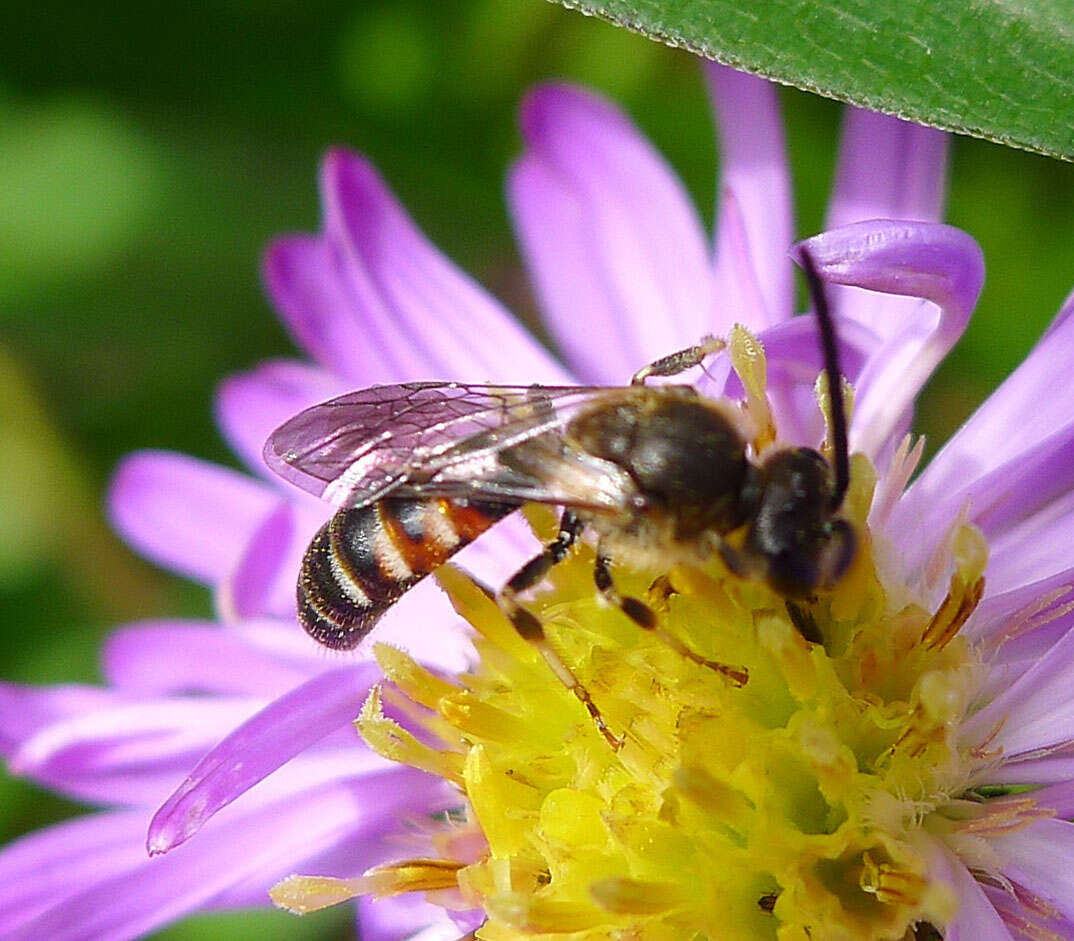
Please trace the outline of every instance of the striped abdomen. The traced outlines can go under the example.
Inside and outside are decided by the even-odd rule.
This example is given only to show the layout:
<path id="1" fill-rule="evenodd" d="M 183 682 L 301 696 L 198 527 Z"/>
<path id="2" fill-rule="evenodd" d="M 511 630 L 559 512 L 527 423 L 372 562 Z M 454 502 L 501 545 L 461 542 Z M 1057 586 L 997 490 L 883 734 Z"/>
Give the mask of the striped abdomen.
<path id="1" fill-rule="evenodd" d="M 421 499 L 387 498 L 365 507 L 340 509 L 316 534 L 304 556 L 297 589 L 298 618 L 307 632 L 318 642 L 333 649 L 352 649 L 369 633 L 386 610 L 410 588 L 516 507 L 489 503 L 462 503 L 440 498 Z"/>

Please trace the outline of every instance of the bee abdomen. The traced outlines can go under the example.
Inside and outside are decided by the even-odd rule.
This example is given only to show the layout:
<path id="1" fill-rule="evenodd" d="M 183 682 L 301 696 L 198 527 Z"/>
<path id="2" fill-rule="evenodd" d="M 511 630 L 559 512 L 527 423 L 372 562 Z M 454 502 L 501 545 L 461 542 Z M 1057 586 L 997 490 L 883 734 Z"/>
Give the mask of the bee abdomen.
<path id="1" fill-rule="evenodd" d="M 418 582 L 514 508 L 497 504 L 459 503 L 441 499 L 390 498 L 364 507 L 340 509 L 318 532 L 305 553 L 297 587 L 298 618 L 307 632 L 318 642 L 333 649 L 352 649 L 369 633 L 389 607 Z"/>

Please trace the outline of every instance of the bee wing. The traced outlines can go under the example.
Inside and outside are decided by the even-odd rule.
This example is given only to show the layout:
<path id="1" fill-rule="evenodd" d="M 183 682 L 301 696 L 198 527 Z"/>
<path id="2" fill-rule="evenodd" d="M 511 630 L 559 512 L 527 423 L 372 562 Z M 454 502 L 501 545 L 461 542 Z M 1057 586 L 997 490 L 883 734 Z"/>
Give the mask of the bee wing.
<path id="1" fill-rule="evenodd" d="M 442 497 L 518 505 L 533 502 L 610 512 L 637 505 L 641 495 L 629 474 L 617 465 L 565 444 L 559 438 L 535 437 L 514 445 L 506 463 L 500 458 L 505 456 L 503 451 L 464 457 L 446 466 L 426 480 L 401 482 L 394 491 L 399 496 Z"/>
<path id="2" fill-rule="evenodd" d="M 444 496 L 452 496 L 477 475 L 499 473 L 501 494 L 512 492 L 511 474 L 498 466 L 494 456 L 502 450 L 562 426 L 580 405 L 614 389 L 588 386 L 498 386 L 437 382 L 424 382 L 370 387 L 314 406 L 293 417 L 272 434 L 264 450 L 265 461 L 281 478 L 339 505 L 365 505 L 396 491 L 401 495 L 434 495 L 437 482 L 444 486 Z M 528 474 L 515 474 L 518 490 L 540 490 L 539 482 Z M 531 497 L 519 493 L 511 502 L 523 503 Z M 478 490 L 472 483 L 467 495 L 478 498 Z"/>

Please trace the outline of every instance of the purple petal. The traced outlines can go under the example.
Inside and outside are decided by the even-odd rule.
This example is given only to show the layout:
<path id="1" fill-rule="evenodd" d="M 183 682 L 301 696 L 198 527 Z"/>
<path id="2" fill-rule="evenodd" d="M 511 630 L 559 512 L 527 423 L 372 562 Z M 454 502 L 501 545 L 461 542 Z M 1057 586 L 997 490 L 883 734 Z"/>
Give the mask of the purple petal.
<path id="1" fill-rule="evenodd" d="M 967 494 L 975 503 L 971 519 L 993 540 L 1045 507 L 1057 498 L 1074 490 L 1074 421 L 1063 428 L 1029 448 L 1016 458 L 976 480 Z"/>
<path id="2" fill-rule="evenodd" d="M 312 405 L 338 395 L 347 390 L 340 380 L 319 368 L 291 360 L 277 360 L 264 363 L 251 371 L 230 377 L 220 385 L 215 400 L 215 413 L 218 424 L 231 447 L 255 473 L 267 473 L 262 454 L 265 442 L 273 430 L 293 415 Z"/>
<path id="3" fill-rule="evenodd" d="M 271 703 L 226 737 L 201 760 L 183 783 L 155 814 L 149 830 L 148 847 L 152 855 L 163 853 L 182 843 L 201 828 L 216 812 L 299 753 L 355 718 L 377 673 L 374 663 L 365 663 L 326 671 Z"/>
<path id="4" fill-rule="evenodd" d="M 1007 924 L 1017 932 L 1019 938 L 1038 937 L 1052 941 L 1074 938 L 1074 923 L 1053 910 L 1047 914 L 1037 908 L 1029 909 L 1023 904 L 1021 899 L 1011 895 L 1007 889 L 996 886 L 984 886 L 985 894 Z"/>
<path id="5" fill-rule="evenodd" d="M 1028 519 L 992 540 L 991 551 L 987 575 L 996 591 L 1003 591 L 1051 576 L 1068 568 L 1071 560 L 1070 546 L 1074 531 L 1074 490 L 1048 505 Z M 1042 478 L 1037 478 L 1043 495 L 1051 493 L 1053 481 Z"/>
<path id="6" fill-rule="evenodd" d="M 35 687 L 0 682 L 0 753 L 9 759 L 23 742 L 55 722 L 129 700 L 125 695 L 101 688 L 71 684 L 61 686 Z"/>
<path id="7" fill-rule="evenodd" d="M 846 108 L 838 170 L 825 228 L 835 228 L 861 221 L 877 219 L 941 222 L 945 192 L 946 162 L 948 136 L 942 132 L 869 111 Z M 914 312 L 914 301 L 904 298 L 875 296 L 854 288 L 837 286 L 831 290 L 831 301 L 835 312 L 862 321 L 886 339 Z"/>
<path id="8" fill-rule="evenodd" d="M 719 135 L 720 189 L 716 231 L 716 294 L 721 310 L 728 308 L 727 326 L 740 321 L 756 331 L 793 315 L 794 286 L 792 270 L 786 259 L 793 240 L 793 213 L 787 155 L 777 89 L 772 83 L 708 61 L 705 68 L 714 105 Z M 739 308 L 728 300 L 739 292 L 744 281 L 757 284 L 762 304 Z"/>
<path id="9" fill-rule="evenodd" d="M 276 879 L 301 869 L 305 861 L 346 840 L 354 840 L 356 865 L 369 865 L 384 856 L 384 832 L 397 826 L 399 813 L 426 808 L 431 812 L 443 807 L 444 796 L 438 781 L 427 782 L 407 769 L 359 783 L 334 783 L 295 799 L 286 799 L 248 811 L 238 803 L 193 841 L 162 858 L 149 859 L 131 871 L 91 881 L 6 937 L 29 941 L 63 941 L 139 937 L 186 914 L 209 905 L 238 886 L 260 879 L 266 891 Z"/>
<path id="10" fill-rule="evenodd" d="M 997 674 L 1001 667 L 1021 661 L 1037 662 L 1074 624 L 1074 568 L 1069 567 L 1043 579 L 1035 577 L 1040 573 L 1034 572 L 1029 581 L 1017 587 L 991 594 L 993 583 L 1001 584 L 1003 580 L 994 574 L 988 577 L 986 596 L 963 630 L 969 641 L 981 644 L 986 652 L 994 651 L 991 674 Z"/>
<path id="11" fill-rule="evenodd" d="M 1002 870 L 1003 874 L 1051 904 L 1067 919 L 1074 919 L 1074 824 L 1063 820 L 1048 819 L 1036 821 L 1018 831 L 993 839 L 1001 858 L 1007 860 Z"/>
<path id="12" fill-rule="evenodd" d="M 508 194 L 523 252 L 532 274 L 548 326 L 569 363 L 585 381 L 623 383 L 635 369 L 675 349 L 688 346 L 713 329 L 713 277 L 701 223 L 682 186 L 663 159 L 619 110 L 588 92 L 566 85 L 545 85 L 529 93 L 521 109 L 521 126 L 528 150 L 511 172 Z"/>
<path id="13" fill-rule="evenodd" d="M 978 783 L 994 785 L 1050 785 L 1069 781 L 1074 778 L 1074 754 L 1066 745 L 1053 753 L 1046 753 L 1039 757 L 1026 756 L 1002 763 L 978 775 Z"/>
<path id="14" fill-rule="evenodd" d="M 266 519 L 262 531 L 268 541 L 264 546 L 264 558 L 256 557 L 260 545 L 254 536 L 227 582 L 231 593 L 228 599 L 222 591 L 217 599 L 217 609 L 245 619 L 265 615 L 279 617 L 294 622 L 296 607 L 296 582 L 305 551 L 313 537 L 333 510 L 328 504 L 295 492 L 296 503 L 291 504 L 287 510 L 280 509 L 274 518 Z"/>
<path id="15" fill-rule="evenodd" d="M 253 531 L 279 500 L 269 487 L 233 471 L 179 454 L 146 450 L 125 459 L 113 478 L 108 500 L 113 526 L 133 547 L 157 563 L 204 583 L 213 584 L 232 571 Z"/>
<path id="16" fill-rule="evenodd" d="M 1069 424 L 1074 410 L 1074 397 L 1068 392 L 1071 351 L 1074 347 L 1074 299 L 1072 295 L 1042 339 L 1022 364 L 978 410 L 944 447 L 910 488 L 893 517 L 893 523 L 902 525 L 920 518 L 940 496 L 965 487 L 967 483 L 1014 459 Z"/>
<path id="17" fill-rule="evenodd" d="M 800 244 L 810 250 L 822 278 L 832 283 L 854 285 L 874 291 L 922 298 L 935 304 L 939 311 L 925 304 L 895 331 L 859 377 L 859 381 L 850 436 L 852 448 L 874 457 L 886 444 L 927 379 L 964 331 L 983 284 L 984 271 L 981 250 L 969 235 L 951 227 L 933 224 L 878 221 L 858 223 L 818 235 Z"/>
<path id="18" fill-rule="evenodd" d="M 982 639 L 990 640 L 1008 626 L 1016 615 L 1022 617 L 1046 611 L 1056 605 L 1074 599 L 1074 566 L 1046 578 L 1036 579 L 1017 588 L 1000 592 L 989 585 L 984 599 L 965 628 L 968 637 L 974 640 Z"/>
<path id="19" fill-rule="evenodd" d="M 1014 799 L 1030 796 L 1042 807 L 1051 810 L 1057 817 L 1065 819 L 1074 817 L 1074 780 L 1069 779 L 1058 783 L 1043 787 L 1034 791 L 1030 795 L 1022 794 L 1016 795 Z"/>
<path id="20" fill-rule="evenodd" d="M 358 913 L 359 935 L 362 941 L 398 941 L 402 939 L 417 939 L 421 931 L 430 931 L 429 935 L 421 934 L 420 939 L 454 941 L 460 938 L 460 929 L 444 909 L 425 901 L 422 896 L 412 894 L 393 898 L 375 899 L 369 896 L 362 896 L 358 901 Z"/>
<path id="21" fill-rule="evenodd" d="M 909 570 L 929 555 L 936 538 L 943 536 L 949 523 L 968 506 L 968 517 L 988 538 L 991 551 L 987 576 L 990 592 L 1005 592 L 1031 581 L 1039 580 L 1069 566 L 1069 549 L 1074 523 L 1074 421 L 989 472 L 981 473 L 969 464 L 964 468 L 960 479 L 948 479 L 946 488 L 936 491 L 931 485 L 914 485 L 893 512 L 892 525 L 908 544 L 903 558 Z M 923 514 L 927 513 L 929 538 L 921 538 Z"/>
<path id="22" fill-rule="evenodd" d="M 1005 925 L 980 886 L 960 860 L 940 845 L 933 857 L 935 869 L 934 878 L 953 887 L 958 899 L 957 915 L 945 926 L 945 941 L 1013 941 Z"/>
<path id="23" fill-rule="evenodd" d="M 271 698 L 293 688 L 307 678 L 305 671 L 252 646 L 238 633 L 211 622 L 160 621 L 135 624 L 117 630 L 106 640 L 102 653 L 102 668 L 105 681 L 126 692 L 154 695 L 188 692 L 256 695 Z"/>
<path id="24" fill-rule="evenodd" d="M 825 228 L 835 228 L 871 219 L 935 222 L 941 221 L 945 197 L 948 136 L 943 132 L 875 112 L 849 107 L 845 111 L 838 167 Z"/>
<path id="25" fill-rule="evenodd" d="M 345 264 L 340 249 L 319 236 L 297 235 L 279 239 L 266 250 L 262 268 L 263 279 L 269 295 L 296 343 L 329 371 L 358 385 L 392 381 L 395 373 L 390 364 L 376 353 L 377 344 L 358 314 L 346 283 Z"/>
<path id="26" fill-rule="evenodd" d="M 0 936 L 7 938 L 22 925 L 71 896 L 88 883 L 96 882 L 133 869 L 145 862 L 145 852 L 142 843 L 147 814 L 143 808 L 82 816 L 30 834 L 0 850 Z"/>
<path id="27" fill-rule="evenodd" d="M 1009 757 L 1062 744 L 1074 738 L 1074 697 L 1070 696 L 1071 683 L 1074 678 L 1074 633 L 1069 633 L 1047 652 L 1044 659 L 1034 665 L 1020 678 L 965 723 L 962 729 L 963 742 L 972 747 L 992 737 L 988 746 L 1002 748 L 1004 756 Z"/>
<path id="28" fill-rule="evenodd" d="M 117 696 L 113 703 L 53 721 L 19 743 L 11 755 L 10 768 L 13 774 L 28 776 L 68 796 L 91 802 L 150 805 L 156 803 L 205 750 L 220 738 L 221 733 L 241 723 L 255 711 L 261 701 L 247 698 L 157 698 L 131 701 Z M 25 690 L 23 698 L 32 702 L 35 690 Z"/>
<path id="29" fill-rule="evenodd" d="M 778 318 L 770 314 L 759 277 L 755 273 L 746 221 L 733 190 L 725 188 L 720 191 L 719 221 L 715 278 L 715 293 L 719 300 L 713 320 L 713 334 L 725 336 L 736 323 L 746 324 L 755 329 L 779 322 Z M 784 258 L 785 268 L 791 269 Z"/>
<path id="30" fill-rule="evenodd" d="M 535 339 L 493 298 L 440 254 L 416 227 L 370 164 L 356 155 L 336 149 L 325 158 L 322 174 L 326 237 L 344 253 L 347 286 L 365 338 L 364 358 L 384 357 L 398 380 L 449 378 L 458 380 L 562 383 L 569 377 Z"/>
<path id="31" fill-rule="evenodd" d="M 295 616 L 295 598 L 296 582 L 305 550 L 316 532 L 332 511 L 326 504 L 303 497 L 299 506 L 282 501 L 252 533 L 246 550 L 239 558 L 233 571 L 218 587 L 216 605 L 220 618 L 226 622 L 275 615 L 292 620 Z"/>

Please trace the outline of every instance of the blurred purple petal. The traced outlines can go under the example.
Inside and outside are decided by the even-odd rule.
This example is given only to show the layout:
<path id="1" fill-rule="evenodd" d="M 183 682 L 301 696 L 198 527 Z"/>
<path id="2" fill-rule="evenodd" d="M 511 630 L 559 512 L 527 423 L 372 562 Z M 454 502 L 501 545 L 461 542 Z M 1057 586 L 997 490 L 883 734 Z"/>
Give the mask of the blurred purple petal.
<path id="1" fill-rule="evenodd" d="M 1074 780 L 1069 779 L 1062 782 L 1035 790 L 1030 795 L 1039 806 L 1051 810 L 1058 818 L 1067 819 L 1074 817 Z M 1013 801 L 1028 795 L 1023 794 L 1011 796 Z"/>
<path id="2" fill-rule="evenodd" d="M 746 223 L 733 191 L 725 188 L 720 193 L 718 244 L 716 263 L 716 301 L 713 322 L 713 333 L 724 337 L 736 323 L 749 324 L 753 329 L 779 322 L 777 318 L 770 315 L 760 281 L 754 269 Z M 785 257 L 785 267 L 790 268 Z"/>
<path id="3" fill-rule="evenodd" d="M 862 221 L 880 219 L 931 222 L 939 222 L 942 217 L 946 178 L 947 135 L 940 131 L 860 109 L 846 108 L 844 114 L 842 144 L 826 228 L 836 228 Z M 858 288 L 833 286 L 830 298 L 835 312 L 862 321 L 886 339 L 915 311 L 912 299 L 891 296 L 877 297 Z"/>
<path id="4" fill-rule="evenodd" d="M 302 553 L 317 527 L 298 533 L 295 507 L 282 501 L 251 534 L 247 548 L 237 561 L 234 571 L 217 587 L 216 606 L 221 619 L 226 622 L 276 613 L 293 617 L 295 610 L 295 581 Z M 286 599 L 283 610 L 277 611 L 279 589 L 286 585 Z"/>
<path id="5" fill-rule="evenodd" d="M 1066 426 L 1074 413 L 1074 395 L 1070 391 L 1069 375 L 1074 347 L 1074 299 L 1073 295 L 1066 303 L 1055 321 L 1021 366 L 1001 385 L 948 442 L 908 490 L 892 518 L 892 527 L 910 526 L 938 499 L 1012 460 Z"/>
<path id="6" fill-rule="evenodd" d="M 304 860 L 352 837 L 365 836 L 356 845 L 367 850 L 355 854 L 355 863 L 369 865 L 386 852 L 380 840 L 386 830 L 397 827 L 399 816 L 411 808 L 438 807 L 435 795 L 441 791 L 412 773 L 393 772 L 362 783 L 335 783 L 303 795 L 302 801 L 284 800 L 247 811 L 238 803 L 193 842 L 163 857 L 148 859 L 131 871 L 81 883 L 73 893 L 5 937 L 24 941 L 72 941 L 89 939 L 137 937 L 208 904 L 247 879 L 256 878 L 266 885 L 301 866 Z M 370 801 L 370 791 L 378 796 Z"/>
<path id="7" fill-rule="evenodd" d="M 1027 520 L 995 539 L 991 548 L 988 572 L 996 591 L 1003 591 L 1064 571 L 1069 568 L 1071 560 L 1070 546 L 1074 537 L 1074 491 L 1057 500 Z"/>
<path id="8" fill-rule="evenodd" d="M 1029 931 L 1019 931 L 1019 941 L 1023 938 L 1035 936 L 1052 941 L 1059 939 L 1065 941 L 1074 937 L 1074 922 L 1064 917 L 1053 909 L 1047 913 L 1035 909 L 1030 913 L 1019 898 L 1010 894 L 1006 889 L 996 886 L 984 885 L 983 890 L 990 903 L 994 906 L 1006 923 L 1017 930 L 1024 927 Z"/>
<path id="9" fill-rule="evenodd" d="M 584 381 L 623 383 L 635 369 L 671 351 L 694 343 L 713 328 L 713 276 L 701 223 L 680 182 L 663 159 L 619 110 L 592 94 L 568 85 L 547 85 L 530 92 L 522 106 L 521 123 L 527 149 L 510 177 L 509 199 L 525 257 L 541 301 L 547 325 L 567 359 Z"/>
<path id="10" fill-rule="evenodd" d="M 913 316 L 892 333 L 882 349 L 870 361 L 859 380 L 850 435 L 852 448 L 875 456 L 889 440 L 926 380 L 963 332 L 977 300 L 984 278 L 983 257 L 975 241 L 960 230 L 938 224 L 881 222 L 858 223 L 812 237 L 800 245 L 809 248 L 822 278 L 832 283 L 857 285 L 873 291 L 918 297 L 934 303 L 938 310 L 924 303 Z"/>
<path id="11" fill-rule="evenodd" d="M 755 331 L 786 319 L 793 315 L 793 272 L 786 259 L 793 240 L 793 212 L 787 156 L 777 87 L 766 81 L 709 61 L 704 64 L 713 101 L 719 136 L 720 181 L 716 231 L 716 288 L 717 310 L 729 326 L 741 321 Z M 762 304 L 739 307 L 730 303 L 744 281 L 756 284 L 762 299 Z M 727 329 L 718 325 L 716 333 Z"/>
<path id="12" fill-rule="evenodd" d="M 972 521 L 994 540 L 1062 496 L 1074 493 L 1074 421 L 1029 448 L 1016 458 L 976 480 L 965 494 L 973 500 Z"/>
<path id="13" fill-rule="evenodd" d="M 1037 663 L 992 701 L 963 724 L 960 734 L 965 745 L 976 745 L 993 736 L 989 743 L 990 748 L 1000 748 L 1007 759 L 1039 749 L 1061 745 L 1074 739 L 1074 698 L 1070 694 L 1072 672 L 1074 668 L 1074 633 L 1068 633 Z"/>
<path id="14" fill-rule="evenodd" d="M 1029 581 L 1043 578 L 1069 565 L 1069 554 L 1065 552 L 1074 533 L 1074 422 L 990 471 L 979 475 L 971 465 L 964 468 L 959 480 L 950 480 L 947 487 L 924 501 L 920 491 L 905 497 L 893 514 L 888 528 L 905 545 L 904 561 L 908 568 L 921 564 L 958 514 L 968 506 L 968 519 L 981 529 L 990 542 L 989 590 L 1003 593 Z M 927 529 L 917 515 L 927 507 L 928 517 Z M 928 539 L 913 534 L 928 532 Z"/>
<path id="15" fill-rule="evenodd" d="M 994 838 L 995 845 L 1005 863 L 1002 869 L 1003 874 L 1054 906 L 1065 918 L 1074 920 L 1074 823 L 1052 819 L 1036 821 L 1015 832 Z"/>
<path id="16" fill-rule="evenodd" d="M 1045 622 L 1074 599 L 1074 567 L 1068 567 L 1045 578 L 1035 577 L 1027 583 L 1008 589 L 997 588 L 990 581 L 987 595 L 967 623 L 964 633 L 971 640 L 992 645 L 999 643 L 1013 632 L 1020 634 L 1027 630 L 1032 631 L 1032 624 Z M 1006 655 L 1008 647 L 1004 644 L 999 653 L 1001 657 Z"/>
<path id="17" fill-rule="evenodd" d="M 360 156 L 338 149 L 328 153 L 321 171 L 326 237 L 344 253 L 346 283 L 366 339 L 363 357 L 381 356 L 390 364 L 396 380 L 437 378 L 482 381 L 561 383 L 568 380 L 563 370 L 506 309 L 434 248 L 409 218 L 374 169 Z"/>
<path id="18" fill-rule="evenodd" d="M 421 895 L 412 894 L 392 898 L 374 899 L 369 896 L 361 896 L 358 901 L 358 920 L 360 941 L 399 941 L 403 939 L 427 938 L 423 931 L 430 931 L 429 940 L 457 941 L 461 933 L 460 929 L 443 908 L 425 901 Z"/>
<path id="19" fill-rule="evenodd" d="M 0 849 L 0 936 L 10 938 L 17 929 L 48 909 L 62 904 L 86 885 L 132 870 L 146 861 L 142 837 L 145 827 L 146 811 L 139 809 L 85 815 L 33 833 Z"/>
<path id="20" fill-rule="evenodd" d="M 54 720 L 20 741 L 10 757 L 10 768 L 13 774 L 28 776 L 64 794 L 83 800 L 121 804 L 151 804 L 159 800 L 197 757 L 219 739 L 222 730 L 232 728 L 247 719 L 260 705 L 260 700 L 243 697 L 133 699 L 113 694 L 114 702 Z M 32 704 L 34 690 L 26 689 L 22 698 Z"/>
<path id="21" fill-rule="evenodd" d="M 874 112 L 848 107 L 844 112 L 841 147 L 835 181 L 825 228 L 837 228 L 861 221 L 882 219 L 905 221 L 940 222 L 945 198 L 948 136 L 940 131 Z"/>
<path id="22" fill-rule="evenodd" d="M 991 785 L 1049 785 L 1074 780 L 1074 750 L 1069 746 L 1062 746 L 1053 752 L 1046 750 L 1037 756 L 1033 753 L 1002 762 L 981 776 L 981 783 L 987 783 Z"/>
<path id="23" fill-rule="evenodd" d="M 115 473 L 107 502 L 114 527 L 135 549 L 163 566 L 209 585 L 226 576 L 234 567 L 245 547 L 250 533 L 279 501 L 272 489 L 239 473 L 180 454 L 145 450 L 125 459 Z"/>
<path id="24" fill-rule="evenodd" d="M 382 358 L 349 293 L 344 272 L 345 261 L 339 248 L 319 236 L 297 235 L 278 239 L 265 253 L 262 270 L 266 290 L 297 345 L 310 354 L 315 361 L 340 377 L 359 385 L 391 381 L 395 374 L 390 364 Z"/>
<path id="25" fill-rule="evenodd" d="M 149 829 L 148 846 L 151 855 L 167 852 L 193 835 L 219 810 L 280 766 L 336 729 L 354 720 L 379 671 L 372 662 L 327 671 L 272 702 L 226 737 L 201 760 L 183 783 L 155 814 Z"/>
<path id="26" fill-rule="evenodd" d="M 265 442 L 273 430 L 293 415 L 312 405 L 348 391 L 340 379 L 319 368 L 292 360 L 275 360 L 261 364 L 253 370 L 229 377 L 220 386 L 215 397 L 215 414 L 218 424 L 231 447 L 254 472 L 267 474 L 262 455 Z"/>
<path id="27" fill-rule="evenodd" d="M 116 631 L 106 640 L 102 653 L 102 669 L 106 682 L 126 692 L 154 695 L 190 692 L 255 695 L 269 697 L 289 690 L 307 678 L 306 672 L 252 646 L 247 638 L 214 622 L 160 621 L 129 625 Z"/>
<path id="28" fill-rule="evenodd" d="M 33 687 L 4 682 L 0 682 L 0 753 L 8 759 L 24 741 L 52 723 L 118 703 L 129 701 L 130 697 L 112 690 L 74 684 L 45 687 Z"/>
<path id="29" fill-rule="evenodd" d="M 1004 923 L 962 861 L 955 857 L 941 844 L 936 844 L 936 851 L 933 856 L 934 879 L 950 885 L 955 891 L 958 902 L 957 915 L 944 926 L 944 938 L 948 941 L 1013 941 Z"/>

